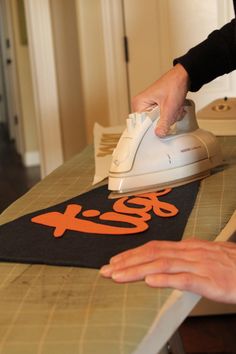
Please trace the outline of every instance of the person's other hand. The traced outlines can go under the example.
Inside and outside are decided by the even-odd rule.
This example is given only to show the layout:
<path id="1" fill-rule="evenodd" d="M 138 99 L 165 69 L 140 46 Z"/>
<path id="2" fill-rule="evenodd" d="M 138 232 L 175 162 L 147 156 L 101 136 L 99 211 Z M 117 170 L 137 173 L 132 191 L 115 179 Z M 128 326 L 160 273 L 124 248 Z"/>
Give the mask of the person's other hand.
<path id="1" fill-rule="evenodd" d="M 188 74 L 184 68 L 181 64 L 177 64 L 170 70 L 143 92 L 133 98 L 132 103 L 132 110 L 136 112 L 140 112 L 152 109 L 157 105 L 159 106 L 160 110 L 160 119 L 157 126 L 155 131 L 157 135 L 161 137 L 165 136 L 168 132 L 171 125 L 181 118 L 183 114 L 184 101 L 188 91 L 189 82 L 189 78 Z"/>
<path id="2" fill-rule="evenodd" d="M 227 303 L 236 303 L 236 244 L 228 242 L 218 242 L 202 241 L 193 239 L 178 242 L 156 241 L 152 241 L 142 246 L 122 253 L 112 258 L 109 265 L 102 267 L 100 271 L 102 276 L 110 278 L 119 283 L 136 281 L 144 279 L 147 284 L 152 287 L 169 287 L 193 292 L 212 300 Z"/>

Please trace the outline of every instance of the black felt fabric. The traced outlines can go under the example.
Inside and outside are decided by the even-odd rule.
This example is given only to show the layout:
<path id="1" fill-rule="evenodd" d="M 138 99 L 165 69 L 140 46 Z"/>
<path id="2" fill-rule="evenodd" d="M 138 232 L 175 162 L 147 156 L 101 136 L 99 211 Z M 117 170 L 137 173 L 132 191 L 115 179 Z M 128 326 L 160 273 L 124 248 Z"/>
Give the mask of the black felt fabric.
<path id="1" fill-rule="evenodd" d="M 151 240 L 169 240 L 176 241 L 181 239 L 184 229 L 198 192 L 199 182 L 193 182 L 193 183 L 180 187 L 175 188 L 169 193 L 158 198 L 159 200 L 173 204 L 179 211 L 177 215 L 169 218 L 165 218 L 158 216 L 151 212 L 151 219 L 147 222 L 149 226 L 147 230 L 141 233 L 125 235 L 110 235 L 86 233 L 70 230 L 66 230 L 62 237 L 54 237 L 53 233 L 56 228 L 38 224 L 31 221 L 33 217 L 50 212 L 56 212 L 64 213 L 66 208 L 70 204 L 77 204 L 82 206 L 82 210 L 76 217 L 81 219 L 88 220 L 88 216 L 83 218 L 82 211 L 91 210 L 92 209 L 99 210 L 103 213 L 111 210 L 115 200 L 108 199 L 108 193 L 107 186 L 101 187 L 89 192 L 57 205 L 19 218 L 0 227 L 0 261 L 5 261 L 25 263 L 34 263 L 56 265 L 65 265 L 95 268 L 100 268 L 102 265 L 107 264 L 112 256 L 125 250 L 130 249 L 143 244 Z M 90 220 L 108 225 L 118 225 L 112 221 L 100 221 L 97 216 L 93 216 Z M 119 225 L 130 227 L 130 225 L 123 223 Z"/>

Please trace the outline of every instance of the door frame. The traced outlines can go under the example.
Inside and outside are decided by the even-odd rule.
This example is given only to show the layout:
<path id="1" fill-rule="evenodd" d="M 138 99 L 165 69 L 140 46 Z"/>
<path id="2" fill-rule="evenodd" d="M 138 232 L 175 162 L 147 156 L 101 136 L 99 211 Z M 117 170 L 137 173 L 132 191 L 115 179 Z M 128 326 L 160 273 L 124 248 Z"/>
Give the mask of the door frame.
<path id="1" fill-rule="evenodd" d="M 111 125 L 124 124 L 124 120 L 128 114 L 130 110 L 127 64 L 125 60 L 124 42 L 125 32 L 123 8 L 123 0 L 101 0 L 102 22 L 103 30 L 104 46 L 106 65 L 106 75 L 108 99 L 109 111 L 109 121 Z"/>
<path id="2" fill-rule="evenodd" d="M 59 106 L 59 100 L 57 88 L 56 67 L 53 42 L 52 23 L 50 9 L 50 0 L 44 0 L 36 1 L 28 0 L 24 0 L 27 25 L 31 68 L 33 82 L 35 106 L 36 110 L 36 119 L 40 158 L 41 164 L 41 176 L 43 177 L 47 175 L 64 162 L 63 153 Z"/>
<path id="3" fill-rule="evenodd" d="M 30 58 L 35 100 L 37 129 L 39 144 L 39 149 L 41 164 L 41 172 L 42 178 L 64 162 L 59 107 L 59 100 L 57 88 L 56 65 L 53 42 L 52 21 L 50 11 L 50 0 L 42 0 L 38 1 L 24 0 L 28 35 Z M 100 0 L 100 6 L 102 17 L 105 59 L 106 63 L 106 79 L 108 96 L 109 116 L 109 121 L 110 125 L 124 124 L 124 119 L 127 115 L 129 111 L 127 77 L 127 69 L 124 57 L 123 36 L 124 36 L 122 0 Z"/>
<path id="4" fill-rule="evenodd" d="M 6 96 L 5 83 L 3 67 L 3 62 L 2 47 L 0 42 L 0 123 L 8 124 L 7 123 L 7 105 Z"/>

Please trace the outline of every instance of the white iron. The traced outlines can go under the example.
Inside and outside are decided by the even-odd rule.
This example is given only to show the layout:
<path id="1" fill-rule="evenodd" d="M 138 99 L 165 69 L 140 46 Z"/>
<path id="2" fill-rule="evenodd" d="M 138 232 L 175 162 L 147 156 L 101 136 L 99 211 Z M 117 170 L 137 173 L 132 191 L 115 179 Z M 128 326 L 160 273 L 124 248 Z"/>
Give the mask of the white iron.
<path id="1" fill-rule="evenodd" d="M 121 194 L 130 195 L 150 191 L 156 191 L 168 187 L 173 187 L 185 184 L 197 179 L 201 179 L 209 175 L 211 169 L 222 164 L 222 158 L 219 144 L 215 136 L 210 132 L 200 129 L 196 120 L 194 103 L 190 100 L 186 100 L 185 107 L 186 112 L 184 118 L 175 124 L 175 130 L 170 132 L 170 134 L 163 138 L 156 137 L 154 129 L 160 116 L 158 107 L 151 112 L 135 113 L 130 114 L 127 120 L 127 126 L 122 135 L 114 151 L 108 179 L 108 189 L 112 191 L 109 197 L 113 198 L 120 197 Z"/>

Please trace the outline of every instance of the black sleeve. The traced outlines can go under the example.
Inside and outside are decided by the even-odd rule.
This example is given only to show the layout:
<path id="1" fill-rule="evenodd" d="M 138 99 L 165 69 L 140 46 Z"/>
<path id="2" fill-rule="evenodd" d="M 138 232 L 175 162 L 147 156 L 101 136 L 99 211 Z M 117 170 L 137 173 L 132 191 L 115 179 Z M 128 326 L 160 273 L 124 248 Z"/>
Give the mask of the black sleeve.
<path id="1" fill-rule="evenodd" d="M 191 49 L 184 55 L 174 60 L 174 65 L 180 63 L 185 68 L 189 75 L 190 79 L 190 91 L 195 91 L 200 90 L 201 86 L 211 81 L 217 77 L 230 72 L 236 69 L 236 24 L 235 19 L 218 30 L 215 30 L 209 35 L 207 39 Z"/>

